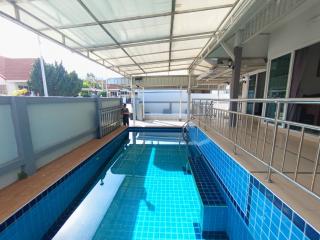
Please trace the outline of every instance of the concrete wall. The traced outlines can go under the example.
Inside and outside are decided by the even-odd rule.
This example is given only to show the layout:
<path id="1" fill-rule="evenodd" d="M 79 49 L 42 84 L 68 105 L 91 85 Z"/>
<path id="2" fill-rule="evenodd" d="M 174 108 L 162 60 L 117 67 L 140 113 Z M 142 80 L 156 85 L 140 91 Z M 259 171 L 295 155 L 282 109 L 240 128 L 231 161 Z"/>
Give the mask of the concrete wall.
<path id="1" fill-rule="evenodd" d="M 0 97 L 0 188 L 1 188 L 17 180 L 17 175 L 23 168 L 29 175 L 34 173 L 37 169 L 47 164 L 53 160 L 97 136 L 98 123 L 97 98 L 75 98 L 53 97 L 46 98 L 40 97 Z M 102 98 L 98 100 L 101 102 L 102 107 L 113 106 L 118 106 L 122 103 L 120 99 L 108 99 Z"/>
<path id="2" fill-rule="evenodd" d="M 295 50 L 302 48 L 320 41 L 320 5 L 318 4 L 297 15 L 292 19 L 288 20 L 285 24 L 278 28 L 273 31 L 270 36 L 269 40 L 268 59 L 273 59 Z"/>
<path id="3" fill-rule="evenodd" d="M 179 118 L 179 114 L 180 102 L 179 104 L 180 96 L 180 90 L 145 90 L 144 94 L 145 104 L 145 119 L 152 120 L 176 120 Z M 195 99 L 201 98 L 203 99 L 207 98 L 214 99 L 220 98 L 221 99 L 225 99 L 229 98 L 229 93 L 222 90 L 218 91 L 214 90 L 209 94 L 192 94 L 190 98 Z M 181 98 L 182 102 L 182 106 L 181 111 L 183 120 L 187 117 L 187 107 L 188 95 L 186 90 L 182 90 Z M 137 110 L 142 108 L 142 93 L 141 91 L 138 92 L 139 104 L 137 106 Z M 171 110 L 171 114 L 165 113 Z"/>

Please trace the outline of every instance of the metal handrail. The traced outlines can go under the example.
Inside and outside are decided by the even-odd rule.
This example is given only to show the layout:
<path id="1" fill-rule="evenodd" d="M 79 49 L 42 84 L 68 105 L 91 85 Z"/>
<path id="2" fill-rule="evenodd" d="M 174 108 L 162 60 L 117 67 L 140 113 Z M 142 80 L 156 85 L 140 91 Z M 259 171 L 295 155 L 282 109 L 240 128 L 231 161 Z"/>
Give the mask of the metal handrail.
<path id="1" fill-rule="evenodd" d="M 262 98 L 248 99 L 244 98 L 236 99 L 223 99 L 203 98 L 195 98 L 191 100 L 194 101 L 205 101 L 224 102 L 252 102 L 271 103 L 275 103 L 279 102 L 284 103 L 306 104 L 320 104 L 320 98 L 268 98 L 266 99 Z"/>
<path id="2" fill-rule="evenodd" d="M 320 126 L 286 120 L 284 117 L 280 118 L 280 111 L 285 112 L 288 104 L 311 104 L 320 105 L 320 98 L 287 98 L 283 99 L 192 99 L 192 116 L 198 118 L 198 124 L 204 124 L 204 131 L 209 127 L 221 136 L 226 139 L 234 145 L 234 152 L 237 153 L 237 148 L 242 150 L 267 167 L 267 180 L 271 182 L 272 174 L 274 173 L 278 174 L 296 185 L 312 195 L 320 199 L 319 192 L 315 192 L 315 182 L 318 181 L 317 177 L 320 173 L 317 171 L 320 161 Z M 313 171 L 300 169 L 302 165 L 301 160 L 303 156 L 302 152 L 307 136 L 314 136 L 318 137 L 318 145 L 315 145 L 315 159 L 308 159 L 312 167 Z M 291 135 L 295 136 L 299 134 L 297 151 L 295 160 L 294 171 L 288 171 L 284 168 L 286 161 L 286 153 L 291 151 L 288 146 L 289 139 Z M 255 103 L 262 103 L 265 110 L 265 105 L 270 103 L 275 104 L 275 112 L 274 117 L 259 116 L 255 115 Z M 284 134 L 284 142 L 282 151 L 282 157 L 276 160 L 280 161 L 281 168 L 279 170 L 275 165 L 275 158 L 276 148 L 281 148 L 277 142 L 277 136 Z M 301 184 L 298 178 L 299 174 L 311 174 L 311 183 L 307 187 Z M 270 143 L 271 149 L 270 158 L 268 162 L 264 161 L 266 146 Z M 252 113 L 243 112 L 243 104 L 252 103 Z M 258 153 L 258 143 L 263 135 L 262 152 L 260 157 Z M 272 133 L 271 142 L 267 140 L 269 130 L 273 128 Z M 254 151 L 252 151 L 252 138 L 258 141 L 255 145 Z M 219 103 L 224 104 L 229 103 L 223 108 L 219 107 Z M 283 133 L 278 129 L 288 129 Z M 233 111 L 229 110 L 233 103 Z M 292 174 L 292 177 L 286 174 Z M 240 134 L 245 135 L 240 137 Z"/>
<path id="3" fill-rule="evenodd" d="M 182 126 L 182 135 L 183 139 L 187 142 L 187 140 L 185 136 L 185 130 L 187 126 L 190 121 L 191 120 L 187 120 Z"/>

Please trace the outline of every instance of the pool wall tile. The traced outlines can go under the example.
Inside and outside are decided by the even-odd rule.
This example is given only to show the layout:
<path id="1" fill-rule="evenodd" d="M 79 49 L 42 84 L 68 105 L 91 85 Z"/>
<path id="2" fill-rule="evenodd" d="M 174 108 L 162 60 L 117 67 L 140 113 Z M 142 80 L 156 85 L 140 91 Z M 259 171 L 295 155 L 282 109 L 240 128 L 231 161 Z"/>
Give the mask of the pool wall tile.
<path id="1" fill-rule="evenodd" d="M 228 207 L 228 220 L 227 224 L 228 234 L 231 239 L 249 239 L 249 237 L 243 229 L 247 229 L 253 239 L 291 239 L 320 240 L 320 236 L 319 232 L 309 224 L 261 182 L 239 164 L 217 144 L 200 129 L 194 125 L 189 125 L 188 129 L 188 133 L 191 144 L 194 144 L 203 155 L 203 160 L 209 163 L 223 190 Z M 245 228 L 236 227 L 244 223 Z M 240 214 L 240 218 L 234 216 Z"/>
<path id="2" fill-rule="evenodd" d="M 202 222 L 201 227 L 202 231 L 226 231 L 227 221 L 227 206 L 203 206 L 202 211 Z"/>

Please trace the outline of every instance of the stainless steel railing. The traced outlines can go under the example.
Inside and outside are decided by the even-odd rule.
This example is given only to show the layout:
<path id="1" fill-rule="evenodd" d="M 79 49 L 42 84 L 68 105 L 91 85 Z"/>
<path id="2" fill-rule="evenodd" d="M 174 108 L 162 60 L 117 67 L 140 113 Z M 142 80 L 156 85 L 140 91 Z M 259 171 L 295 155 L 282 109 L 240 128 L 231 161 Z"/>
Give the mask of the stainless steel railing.
<path id="1" fill-rule="evenodd" d="M 320 199 L 320 171 L 319 166 L 320 144 L 320 127 L 315 125 L 307 124 L 299 122 L 286 120 L 285 116 L 288 108 L 296 105 L 303 106 L 309 104 L 320 106 L 320 98 L 307 98 L 303 99 L 193 99 L 192 104 L 192 115 L 196 123 L 205 130 L 212 130 L 233 144 L 233 150 L 236 155 L 238 149 L 240 149 L 267 168 L 263 173 L 265 173 L 267 180 L 271 182 L 273 174 L 278 174 L 316 197 Z M 263 116 L 262 112 L 264 112 L 269 108 L 268 117 Z M 259 105 L 261 111 L 258 115 L 255 108 Z M 249 105 L 251 110 L 247 111 Z"/>

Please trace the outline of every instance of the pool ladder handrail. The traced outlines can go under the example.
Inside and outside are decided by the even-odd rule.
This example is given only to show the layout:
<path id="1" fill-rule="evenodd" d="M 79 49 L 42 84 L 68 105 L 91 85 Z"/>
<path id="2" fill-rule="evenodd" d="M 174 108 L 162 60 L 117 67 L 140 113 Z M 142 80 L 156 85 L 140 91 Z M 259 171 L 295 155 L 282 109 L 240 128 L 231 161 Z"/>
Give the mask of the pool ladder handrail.
<path id="1" fill-rule="evenodd" d="M 185 134 L 186 133 L 185 129 L 187 128 L 188 124 L 190 121 L 191 120 L 187 120 L 182 126 L 182 135 L 183 139 L 187 142 L 187 138 Z"/>

